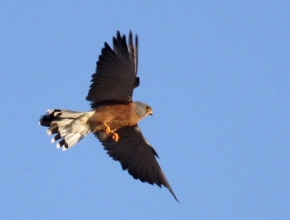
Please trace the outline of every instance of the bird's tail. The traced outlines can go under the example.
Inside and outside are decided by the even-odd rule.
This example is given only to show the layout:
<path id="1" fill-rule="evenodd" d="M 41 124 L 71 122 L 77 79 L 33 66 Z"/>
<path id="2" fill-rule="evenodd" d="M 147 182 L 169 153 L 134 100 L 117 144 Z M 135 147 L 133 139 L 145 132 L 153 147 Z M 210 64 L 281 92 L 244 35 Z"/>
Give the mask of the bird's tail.
<path id="1" fill-rule="evenodd" d="M 67 110 L 52 109 L 54 110 L 48 110 L 46 115 L 41 116 L 39 123 L 40 125 L 48 127 L 47 133 L 48 135 L 57 134 L 53 139 L 52 137 L 51 144 L 58 140 L 60 140 L 57 145 L 57 148 L 62 148 L 63 151 L 68 149 L 72 147 L 90 132 L 89 126 L 86 122 L 93 113 L 92 111 L 86 112 L 78 112 Z"/>

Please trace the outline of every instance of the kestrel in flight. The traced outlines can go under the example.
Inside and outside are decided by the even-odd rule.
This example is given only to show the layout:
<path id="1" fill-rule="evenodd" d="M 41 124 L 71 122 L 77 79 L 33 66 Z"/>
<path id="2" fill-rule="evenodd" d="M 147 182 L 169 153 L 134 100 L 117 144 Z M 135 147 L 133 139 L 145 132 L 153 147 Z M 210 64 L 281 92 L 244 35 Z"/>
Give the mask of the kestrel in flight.
<path id="1" fill-rule="evenodd" d="M 56 109 L 48 110 L 46 115 L 41 116 L 39 124 L 48 127 L 47 135 L 56 134 L 51 142 L 59 141 L 56 147 L 66 150 L 73 146 L 89 133 L 92 132 L 100 141 L 109 155 L 115 160 L 119 161 L 123 170 L 127 169 L 130 175 L 139 180 L 153 184 L 165 186 L 171 193 L 178 202 L 178 200 L 169 184 L 156 159 L 158 156 L 155 150 L 147 141 L 142 134 L 137 124 L 140 120 L 153 113 L 150 106 L 142 102 L 133 102 L 132 97 L 134 88 L 138 87 L 140 82 L 137 76 L 138 52 L 138 36 L 135 37 L 135 42 L 133 45 L 132 32 L 129 33 L 128 45 L 125 35 L 121 36 L 118 30 L 116 37 L 113 37 L 113 49 L 106 42 L 97 63 L 96 71 L 92 76 L 91 85 L 86 99 L 91 102 L 91 106 L 92 110 L 85 112 L 80 112 Z"/>

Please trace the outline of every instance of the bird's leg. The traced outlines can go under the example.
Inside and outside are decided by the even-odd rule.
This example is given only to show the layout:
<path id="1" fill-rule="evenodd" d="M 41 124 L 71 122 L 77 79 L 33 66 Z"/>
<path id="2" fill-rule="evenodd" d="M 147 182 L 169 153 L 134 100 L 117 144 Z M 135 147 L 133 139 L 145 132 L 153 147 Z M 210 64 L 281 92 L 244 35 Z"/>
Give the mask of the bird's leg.
<path id="1" fill-rule="evenodd" d="M 112 138 L 116 143 L 119 139 L 119 135 L 117 133 L 113 132 L 112 133 Z"/>
<path id="2" fill-rule="evenodd" d="M 102 124 L 105 126 L 105 131 L 104 129 L 105 134 L 109 134 L 111 131 L 110 127 L 105 123 Z"/>
<path id="3" fill-rule="evenodd" d="M 116 143 L 119 139 L 119 135 L 115 132 L 111 130 L 109 126 L 105 123 L 102 124 L 105 126 L 105 131 L 104 129 L 105 134 L 108 134 L 106 135 L 111 134 L 112 134 L 112 138 Z"/>

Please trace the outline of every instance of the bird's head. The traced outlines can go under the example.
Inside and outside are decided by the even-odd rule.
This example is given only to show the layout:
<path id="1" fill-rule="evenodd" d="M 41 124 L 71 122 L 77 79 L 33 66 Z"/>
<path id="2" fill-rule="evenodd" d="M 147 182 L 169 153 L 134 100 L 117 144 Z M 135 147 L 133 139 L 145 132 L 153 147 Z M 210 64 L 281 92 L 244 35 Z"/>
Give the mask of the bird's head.
<path id="1" fill-rule="evenodd" d="M 136 106 L 135 109 L 136 114 L 141 118 L 139 119 L 141 119 L 149 115 L 153 115 L 153 112 L 151 108 L 148 104 L 140 102 L 136 101 L 138 102 L 134 102 L 135 106 Z"/>

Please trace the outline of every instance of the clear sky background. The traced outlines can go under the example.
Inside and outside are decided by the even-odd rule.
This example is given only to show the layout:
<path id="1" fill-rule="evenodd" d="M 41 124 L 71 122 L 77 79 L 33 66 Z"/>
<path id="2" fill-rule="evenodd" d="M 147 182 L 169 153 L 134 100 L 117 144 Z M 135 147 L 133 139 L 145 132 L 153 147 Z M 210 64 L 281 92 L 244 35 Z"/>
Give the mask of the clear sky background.
<path id="1" fill-rule="evenodd" d="M 290 219 L 290 74 L 290 1 L 246 1 L 237 1 L 133 1 L 85 1 L 78 3 L 71 1 L 0 1 L 0 99 L 1 103 L 0 162 L 0 219 Z M 48 108 L 62 108 L 81 111 L 90 110 L 89 103 L 85 100 L 98 57 L 105 41 L 112 45 L 112 38 L 118 30 L 127 35 L 130 29 L 139 36 L 139 65 L 138 74 L 142 82 L 134 93 L 134 100 L 144 101 L 152 106 L 154 115 L 145 119 L 139 124 L 144 135 L 160 155 L 158 161 L 180 202 L 176 202 L 166 188 L 161 188 L 135 180 L 107 155 L 99 141 L 90 134 L 70 150 L 63 152 L 51 144 L 45 128 L 38 125 L 39 118 Z"/>

